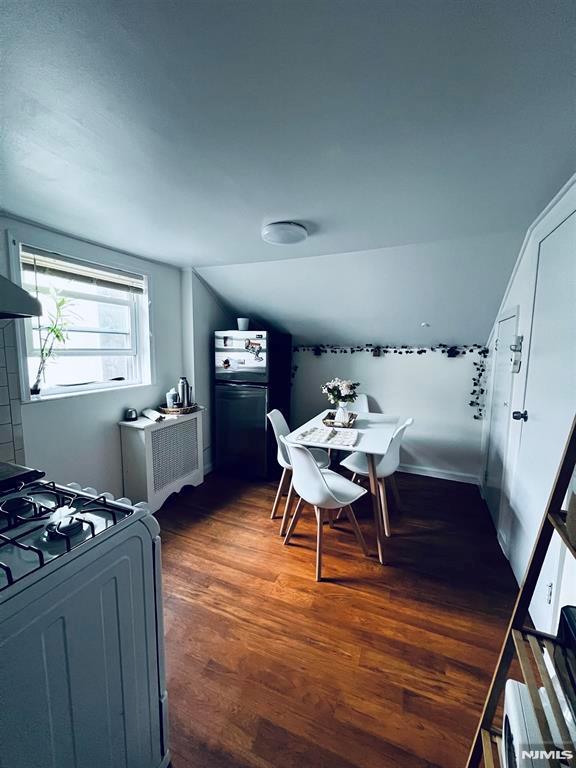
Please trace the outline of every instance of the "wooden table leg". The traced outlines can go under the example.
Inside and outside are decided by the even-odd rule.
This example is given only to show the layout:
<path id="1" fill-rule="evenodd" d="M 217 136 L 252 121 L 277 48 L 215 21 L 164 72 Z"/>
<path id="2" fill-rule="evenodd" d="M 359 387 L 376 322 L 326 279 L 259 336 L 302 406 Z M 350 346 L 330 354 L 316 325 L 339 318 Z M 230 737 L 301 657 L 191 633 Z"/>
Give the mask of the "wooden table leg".
<path id="1" fill-rule="evenodd" d="M 322 581 L 322 559 L 323 537 L 324 510 L 314 506 L 317 520 L 317 546 L 316 569 L 316 581 Z"/>
<path id="2" fill-rule="evenodd" d="M 380 563 L 384 564 L 382 542 L 383 537 L 382 528 L 382 522 L 379 499 L 379 491 L 373 454 L 366 454 L 369 472 L 369 476 L 370 490 L 372 498 L 373 511 L 375 523 L 377 539 L 378 557 Z"/>

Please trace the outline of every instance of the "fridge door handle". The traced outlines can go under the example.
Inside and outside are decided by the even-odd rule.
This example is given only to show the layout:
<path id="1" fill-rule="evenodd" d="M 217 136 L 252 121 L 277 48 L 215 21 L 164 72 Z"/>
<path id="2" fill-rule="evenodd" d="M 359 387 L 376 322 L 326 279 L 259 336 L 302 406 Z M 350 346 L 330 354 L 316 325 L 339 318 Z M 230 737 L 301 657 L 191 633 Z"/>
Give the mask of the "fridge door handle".
<path id="1" fill-rule="evenodd" d="M 267 384 L 263 384 L 247 382 L 220 381 L 219 381 L 216 382 L 216 387 L 225 388 L 235 387 L 261 389 L 267 389 L 269 385 Z"/>

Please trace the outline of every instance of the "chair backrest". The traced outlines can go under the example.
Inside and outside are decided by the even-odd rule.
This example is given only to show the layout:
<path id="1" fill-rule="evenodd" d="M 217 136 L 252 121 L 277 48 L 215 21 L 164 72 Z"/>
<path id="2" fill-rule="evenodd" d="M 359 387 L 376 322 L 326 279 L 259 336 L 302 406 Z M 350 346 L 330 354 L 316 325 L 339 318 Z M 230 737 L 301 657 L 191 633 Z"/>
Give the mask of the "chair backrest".
<path id="1" fill-rule="evenodd" d="M 368 398 L 367 394 L 359 393 L 355 401 L 351 406 L 352 412 L 363 413 L 367 413 L 370 411 L 369 407 Z"/>
<path id="2" fill-rule="evenodd" d="M 406 429 L 413 424 L 414 418 L 408 418 L 403 424 L 396 429 L 393 435 L 388 449 L 385 455 L 382 456 L 376 468 L 376 473 L 378 477 L 386 477 L 392 474 L 397 470 L 400 463 L 400 447 Z"/>
<path id="3" fill-rule="evenodd" d="M 270 412 L 267 415 L 273 429 L 277 443 L 277 459 L 279 464 L 284 468 L 291 468 L 290 459 L 288 452 L 284 443 L 281 438 L 289 434 L 290 429 L 283 415 L 278 409 L 275 409 Z"/>
<path id="4" fill-rule="evenodd" d="M 333 507 L 337 500 L 329 490 L 320 470 L 310 451 L 303 445 L 287 442 L 284 436 L 280 436 L 280 440 L 288 452 L 292 469 L 292 480 L 295 491 L 305 501 L 320 508 L 327 507 Z"/>

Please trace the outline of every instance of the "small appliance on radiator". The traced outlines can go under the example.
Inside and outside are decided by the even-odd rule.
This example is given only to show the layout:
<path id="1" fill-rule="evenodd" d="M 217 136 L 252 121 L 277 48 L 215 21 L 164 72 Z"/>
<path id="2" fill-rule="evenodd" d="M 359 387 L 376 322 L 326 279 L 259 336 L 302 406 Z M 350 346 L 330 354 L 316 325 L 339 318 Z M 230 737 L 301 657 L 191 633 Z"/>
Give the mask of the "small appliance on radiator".
<path id="1" fill-rule="evenodd" d="M 166 768 L 169 763 L 167 705 L 165 682 L 159 525 L 146 506 L 88 489 L 35 480 L 0 490 L 0 767 L 5 768 Z"/>

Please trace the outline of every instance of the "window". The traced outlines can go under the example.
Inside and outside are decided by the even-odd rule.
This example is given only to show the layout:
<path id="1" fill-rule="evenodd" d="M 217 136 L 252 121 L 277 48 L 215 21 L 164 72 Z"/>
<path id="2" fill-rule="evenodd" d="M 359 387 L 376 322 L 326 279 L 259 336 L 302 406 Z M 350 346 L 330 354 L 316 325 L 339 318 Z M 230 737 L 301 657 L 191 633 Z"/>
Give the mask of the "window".
<path id="1" fill-rule="evenodd" d="M 43 312 L 42 317 L 25 320 L 26 373 L 31 391 L 37 394 L 35 384 L 39 385 L 41 395 L 52 395 L 150 382 L 150 367 L 147 281 L 145 276 L 112 269 L 22 245 L 20 249 L 21 286 L 41 301 Z"/>

